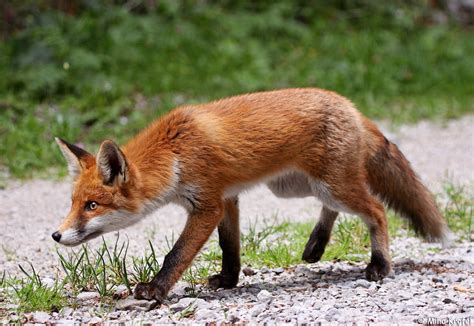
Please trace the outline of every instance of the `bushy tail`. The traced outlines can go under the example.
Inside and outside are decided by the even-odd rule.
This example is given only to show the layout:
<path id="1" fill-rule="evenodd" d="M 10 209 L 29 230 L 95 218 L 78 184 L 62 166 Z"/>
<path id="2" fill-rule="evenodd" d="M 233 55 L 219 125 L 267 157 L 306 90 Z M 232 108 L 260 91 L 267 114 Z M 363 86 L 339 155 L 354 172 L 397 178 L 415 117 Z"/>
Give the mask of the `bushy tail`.
<path id="1" fill-rule="evenodd" d="M 375 126 L 371 125 L 369 131 L 373 133 L 376 139 L 380 140 L 376 146 L 372 146 L 373 150 L 369 155 L 366 165 L 368 176 L 369 185 L 372 191 L 376 194 L 391 208 L 405 218 L 409 220 L 416 233 L 431 241 L 439 241 L 443 243 L 443 246 L 448 246 L 451 239 L 451 234 L 443 217 L 436 204 L 433 196 L 427 188 L 423 185 L 418 177 L 412 169 L 408 161 L 395 144 L 388 141 Z"/>

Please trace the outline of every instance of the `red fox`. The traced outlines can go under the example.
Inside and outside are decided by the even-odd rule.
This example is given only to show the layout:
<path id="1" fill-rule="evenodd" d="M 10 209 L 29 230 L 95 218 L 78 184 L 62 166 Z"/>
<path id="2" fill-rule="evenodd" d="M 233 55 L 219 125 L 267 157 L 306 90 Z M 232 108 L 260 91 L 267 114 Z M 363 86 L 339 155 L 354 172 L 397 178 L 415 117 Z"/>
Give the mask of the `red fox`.
<path id="1" fill-rule="evenodd" d="M 240 241 L 238 199 L 238 193 L 259 183 L 265 183 L 275 195 L 283 197 L 316 196 L 323 204 L 321 214 L 301 257 L 308 262 L 317 262 L 323 254 L 339 211 L 360 215 L 370 231 L 372 254 L 365 273 L 368 280 L 379 280 L 391 272 L 386 214 L 382 202 L 409 220 L 418 233 L 428 239 L 446 242 L 449 238 L 449 230 L 431 194 L 412 170 L 408 161 L 394 144 L 387 140 L 375 125 L 357 111 L 349 100 L 333 92 L 319 89 L 309 88 L 280 90 L 248 94 L 219 100 L 204 105 L 188 105 L 177 108 L 157 120 L 121 148 L 108 139 L 103 142 L 96 156 L 63 140 L 56 138 L 74 181 L 71 210 L 57 231 L 52 234 L 53 240 L 68 246 L 74 246 L 105 233 L 132 225 L 154 210 L 170 202 L 181 204 L 189 213 L 186 225 L 175 245 L 165 258 L 162 269 L 150 282 L 137 284 L 134 293 L 135 298 L 163 301 L 171 288 L 190 264 L 217 226 L 222 256 L 222 271 L 208 280 L 211 287 L 231 288 L 237 285 L 240 271 Z"/>

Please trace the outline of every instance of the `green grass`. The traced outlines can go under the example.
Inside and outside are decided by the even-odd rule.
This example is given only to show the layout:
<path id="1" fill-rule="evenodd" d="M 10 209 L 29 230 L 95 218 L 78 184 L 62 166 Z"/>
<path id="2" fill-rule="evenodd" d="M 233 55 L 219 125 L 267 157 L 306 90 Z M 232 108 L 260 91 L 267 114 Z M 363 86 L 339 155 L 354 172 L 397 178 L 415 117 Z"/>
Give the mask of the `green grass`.
<path id="1" fill-rule="evenodd" d="M 474 226 L 473 215 L 474 199 L 468 195 L 466 195 L 466 190 L 462 187 L 457 187 L 450 184 L 445 185 L 445 192 L 447 196 L 447 200 L 444 206 L 444 215 L 447 220 L 450 229 L 455 233 L 463 240 L 474 241 Z"/>
<path id="2" fill-rule="evenodd" d="M 131 257 L 131 261 L 128 261 L 128 241 L 124 241 L 119 246 L 119 239 L 118 237 L 112 249 L 110 249 L 104 239 L 99 249 L 93 250 L 86 244 L 81 246 L 80 250 L 69 250 L 65 253 L 58 250 L 57 252 L 62 268 L 66 275 L 65 282 L 69 284 L 75 293 L 83 291 L 96 291 L 104 298 L 111 297 L 113 293 L 114 287 L 121 284 L 126 285 L 131 294 L 131 286 L 139 282 L 145 282 L 149 280 L 159 271 L 160 267 L 156 254 L 155 249 L 151 242 L 149 241 L 150 250 L 142 257 Z"/>
<path id="3" fill-rule="evenodd" d="M 8 279 L 4 273 L 0 288 L 1 287 L 9 291 L 8 296 L 13 296 L 14 298 L 13 303 L 18 305 L 17 311 L 21 312 L 40 311 L 49 311 L 58 312 L 67 302 L 63 289 L 63 284 L 57 282 L 51 286 L 45 285 L 41 280 L 39 275 L 30 263 L 31 272 L 27 272 L 21 265 L 19 267 L 26 276 L 26 278 L 20 279 Z"/>
<path id="4" fill-rule="evenodd" d="M 115 287 L 123 284 L 127 286 L 130 293 L 135 283 L 149 281 L 159 271 L 160 265 L 157 253 L 164 254 L 168 252 L 174 242 L 174 238 L 168 239 L 166 248 L 156 249 L 149 240 L 149 248 L 142 257 L 129 256 L 128 251 L 128 242 L 117 238 L 112 247 L 103 240 L 102 245 L 94 251 L 86 244 L 75 250 L 58 250 L 57 255 L 66 277 L 49 287 L 44 284 L 32 265 L 30 273 L 20 266 L 26 277 L 21 279 L 8 277 L 5 272 L 0 275 L 0 288 L 5 289 L 0 295 L 2 301 L 18 304 L 18 312 L 42 310 L 49 311 L 57 311 L 64 306 L 76 306 L 75 298 L 81 291 L 96 291 L 101 295 L 104 311 L 113 304 L 113 295 Z M 257 229 L 253 224 L 241 237 L 241 255 L 242 265 L 258 269 L 264 267 L 272 268 L 279 267 L 287 267 L 302 263 L 301 256 L 315 222 L 301 223 L 285 222 L 280 224 L 269 224 Z M 368 230 L 362 221 L 356 217 L 341 216 L 336 224 L 330 241 L 322 258 L 323 262 L 337 260 L 359 262 L 368 261 L 370 256 L 370 243 Z M 473 202 L 463 188 L 448 185 L 440 203 L 444 203 L 444 214 L 452 231 L 463 241 L 472 241 L 473 228 L 472 217 Z M 199 296 L 198 285 L 206 283 L 208 277 L 220 271 L 222 254 L 216 239 L 212 239 L 187 271 L 183 274 L 183 280 L 189 283 L 188 295 Z M 389 212 L 389 234 L 392 239 L 397 236 L 414 236 L 406 221 Z M 194 312 L 191 306 L 183 312 L 181 318 Z M 63 288 L 71 289 L 68 298 Z M 8 313 L 0 308 L 0 316 Z M 434 252 L 439 249 L 433 247 L 430 251 Z"/>
<path id="5" fill-rule="evenodd" d="M 336 3 L 304 5 L 288 1 L 266 2 L 255 9 L 253 4 L 241 1 L 240 5 L 206 3 L 199 6 L 186 6 L 184 1 L 165 2 L 156 11 L 139 14 L 98 1 L 99 9 L 87 7 L 78 17 L 52 11 L 41 12 L 21 30 L 0 44 L 0 164 L 8 168 L 13 177 L 23 177 L 57 174 L 65 171 L 64 163 L 53 140 L 54 135 L 87 145 L 93 152 L 104 138 L 112 138 L 122 143 L 152 120 L 177 105 L 205 101 L 239 93 L 288 87 L 321 87 L 337 91 L 353 100 L 362 111 L 372 118 L 408 122 L 429 118 L 443 119 L 455 117 L 473 111 L 474 59 L 474 32 L 449 24 L 432 26 L 422 23 L 426 13 L 426 2 L 414 1 L 411 6 L 402 1 L 382 5 L 377 1 L 344 2 L 345 9 L 341 10 Z"/>
<path id="6" fill-rule="evenodd" d="M 269 267 L 267 268 L 288 267 L 302 262 L 301 256 L 315 223 L 309 222 L 305 223 L 286 222 L 279 224 L 266 226 L 258 230 L 252 227 L 241 238 L 241 257 L 242 265 L 256 268 Z M 331 240 L 322 258 L 323 261 L 341 260 L 352 261 L 365 261 L 369 256 L 370 246 L 369 237 L 366 227 L 358 218 L 350 217 L 340 217 L 333 231 Z M 212 240 L 206 250 L 195 263 L 203 271 L 193 273 L 209 276 L 211 272 L 206 271 L 210 266 L 220 268 L 221 253 L 217 240 Z M 201 277 L 202 282 L 206 280 Z"/>

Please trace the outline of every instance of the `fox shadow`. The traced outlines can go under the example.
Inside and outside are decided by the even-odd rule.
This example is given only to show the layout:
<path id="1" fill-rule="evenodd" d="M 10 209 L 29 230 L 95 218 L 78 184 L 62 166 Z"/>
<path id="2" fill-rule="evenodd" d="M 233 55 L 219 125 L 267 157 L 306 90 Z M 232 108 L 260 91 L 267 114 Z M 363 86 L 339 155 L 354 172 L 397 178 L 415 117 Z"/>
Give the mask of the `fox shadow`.
<path id="1" fill-rule="evenodd" d="M 244 293 L 251 293 L 256 294 L 262 290 L 266 290 L 270 292 L 280 289 L 290 292 L 308 288 L 317 289 L 321 289 L 328 288 L 334 285 L 344 286 L 349 288 L 353 287 L 351 283 L 361 279 L 365 281 L 365 264 L 359 263 L 347 266 L 342 269 L 338 268 L 319 268 L 317 263 L 313 264 L 309 264 L 301 270 L 296 272 L 294 268 L 287 269 L 284 273 L 278 273 L 271 271 L 265 274 L 256 274 L 248 281 L 242 275 L 240 281 L 236 288 L 215 290 L 206 286 L 196 295 L 200 298 L 205 300 L 220 299 L 230 296 L 237 295 Z M 441 278 L 440 274 L 447 272 L 455 272 L 457 271 L 444 266 L 448 262 L 443 260 L 430 262 L 416 262 L 410 259 L 404 259 L 393 262 L 391 274 L 384 279 L 376 282 L 372 282 L 364 286 L 369 287 L 373 284 L 380 285 L 389 279 L 393 279 L 397 276 L 408 273 L 418 272 L 429 269 L 435 272 Z M 181 299 L 189 295 L 173 295 L 174 298 Z M 271 281 L 267 281 L 270 277 Z"/>

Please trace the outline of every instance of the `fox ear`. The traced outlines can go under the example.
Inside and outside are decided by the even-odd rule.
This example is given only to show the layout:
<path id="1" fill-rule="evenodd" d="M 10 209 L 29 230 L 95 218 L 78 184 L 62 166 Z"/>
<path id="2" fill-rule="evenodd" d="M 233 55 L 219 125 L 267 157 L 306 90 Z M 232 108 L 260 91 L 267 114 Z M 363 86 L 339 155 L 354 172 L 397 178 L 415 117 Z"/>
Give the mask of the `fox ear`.
<path id="1" fill-rule="evenodd" d="M 67 162 L 68 166 L 68 171 L 71 177 L 75 177 L 81 172 L 82 168 L 81 162 L 87 157 L 92 157 L 92 155 L 86 151 L 81 148 L 67 142 L 61 138 L 55 137 L 55 141 L 56 141 L 63 155 Z"/>
<path id="2" fill-rule="evenodd" d="M 110 140 L 105 140 L 101 145 L 98 153 L 96 159 L 97 166 L 99 172 L 102 177 L 104 184 L 111 184 L 117 181 L 121 183 L 125 182 L 127 178 L 127 162 L 123 153 L 118 146 L 114 142 Z"/>

